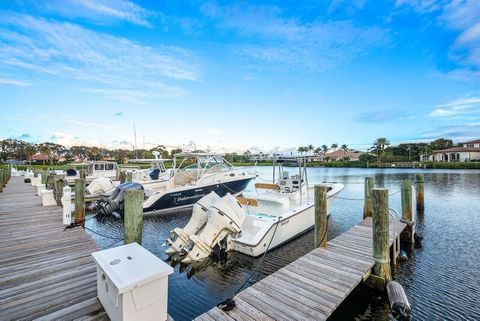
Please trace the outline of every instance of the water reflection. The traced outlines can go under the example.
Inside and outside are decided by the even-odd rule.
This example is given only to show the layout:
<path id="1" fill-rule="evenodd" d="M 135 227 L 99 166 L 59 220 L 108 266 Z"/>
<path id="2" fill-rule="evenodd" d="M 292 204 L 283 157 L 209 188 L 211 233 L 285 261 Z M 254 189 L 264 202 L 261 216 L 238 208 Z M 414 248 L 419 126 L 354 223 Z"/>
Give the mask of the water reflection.
<path id="1" fill-rule="evenodd" d="M 480 320 L 480 298 L 478 291 L 480 276 L 480 249 L 477 245 L 480 228 L 480 171 L 429 170 L 425 172 L 425 212 L 416 212 L 415 229 L 424 237 L 423 247 L 412 252 L 408 261 L 399 264 L 395 270 L 395 276 L 404 286 L 413 309 L 413 318 L 420 320 L 441 319 L 450 320 L 467 319 Z M 258 266 L 258 271 L 248 283 L 252 284 L 307 253 L 313 248 L 313 232 L 308 232 L 267 254 L 261 267 L 260 260 L 237 253 L 231 253 L 226 260 L 210 260 L 190 266 L 174 265 L 175 273 L 170 277 L 169 290 L 169 313 L 177 320 L 189 320 L 206 311 L 233 294 L 245 281 L 253 270 Z M 408 169 L 374 169 L 308 168 L 309 182 L 335 181 L 345 183 L 345 189 L 340 196 L 353 199 L 363 197 L 364 176 L 374 177 L 376 187 L 388 187 L 390 194 L 400 190 L 401 179 L 413 179 L 420 170 Z M 169 260 L 164 252 L 168 247 L 163 243 L 173 228 L 185 226 L 190 217 L 190 210 L 174 212 L 160 216 L 147 216 L 144 221 L 143 246 L 163 260 Z M 358 288 L 331 320 L 389 320 L 389 306 L 384 299 L 374 295 L 367 289 Z M 363 202 L 337 198 L 329 221 L 328 238 L 333 238 L 362 220 Z M 116 239 L 124 236 L 122 222 L 112 219 L 101 221 L 93 219 L 87 221 L 87 227 L 104 236 L 89 232 L 103 248 L 119 245 L 123 242 Z M 259 181 L 271 179 L 272 167 L 258 167 Z M 400 210 L 400 193 L 390 196 L 390 207 Z M 256 193 L 252 182 L 248 188 L 249 192 Z"/>

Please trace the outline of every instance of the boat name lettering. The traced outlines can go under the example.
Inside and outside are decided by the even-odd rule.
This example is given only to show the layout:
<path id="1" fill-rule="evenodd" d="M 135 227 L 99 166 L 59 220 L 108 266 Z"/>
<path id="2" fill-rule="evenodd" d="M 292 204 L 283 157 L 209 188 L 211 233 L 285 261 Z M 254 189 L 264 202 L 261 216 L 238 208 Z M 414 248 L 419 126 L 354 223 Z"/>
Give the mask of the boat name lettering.
<path id="1" fill-rule="evenodd" d="M 289 222 L 288 218 L 287 220 L 281 222 L 281 225 L 284 225 L 289 223 Z"/>
<path id="2" fill-rule="evenodd" d="M 200 193 L 202 194 L 197 194 L 190 196 L 181 196 L 175 199 L 175 201 L 182 201 L 198 198 L 200 198 L 206 195 L 205 193 Z"/>

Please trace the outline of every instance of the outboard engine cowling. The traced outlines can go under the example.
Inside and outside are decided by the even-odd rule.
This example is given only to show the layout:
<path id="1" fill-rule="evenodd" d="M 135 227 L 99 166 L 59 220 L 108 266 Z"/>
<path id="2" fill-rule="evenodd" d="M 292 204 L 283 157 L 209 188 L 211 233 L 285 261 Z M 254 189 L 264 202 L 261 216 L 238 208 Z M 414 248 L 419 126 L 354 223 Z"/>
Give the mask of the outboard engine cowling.
<path id="1" fill-rule="evenodd" d="M 214 247 L 226 239 L 230 238 L 237 235 L 241 232 L 241 227 L 245 218 L 245 213 L 241 205 L 234 196 L 228 193 L 220 199 L 209 209 L 207 222 L 200 234 L 190 236 L 190 243 L 184 247 L 184 251 L 187 252 L 187 257 L 181 262 L 187 263 L 203 259 L 209 256 L 212 252 Z"/>
<path id="2" fill-rule="evenodd" d="M 115 187 L 111 179 L 110 178 L 102 177 L 98 177 L 100 178 L 96 178 L 86 187 L 86 191 L 91 195 L 105 193 L 114 189 Z"/>
<path id="3" fill-rule="evenodd" d="M 202 198 L 194 204 L 191 217 L 189 221 L 184 228 L 176 228 L 172 231 L 170 236 L 166 243 L 171 246 L 166 251 L 167 254 L 173 254 L 181 251 L 184 245 L 188 243 L 190 236 L 198 233 L 205 225 L 208 219 L 208 214 L 209 208 L 216 202 L 221 198 L 215 192 L 211 192 Z"/>
<path id="4" fill-rule="evenodd" d="M 125 190 L 129 189 L 138 190 L 144 190 L 143 186 L 138 183 L 129 182 L 117 186 L 110 196 L 102 198 L 102 200 L 98 202 L 97 207 L 99 214 L 110 215 L 116 212 L 120 214 L 123 218 L 124 202 L 124 194 Z"/>

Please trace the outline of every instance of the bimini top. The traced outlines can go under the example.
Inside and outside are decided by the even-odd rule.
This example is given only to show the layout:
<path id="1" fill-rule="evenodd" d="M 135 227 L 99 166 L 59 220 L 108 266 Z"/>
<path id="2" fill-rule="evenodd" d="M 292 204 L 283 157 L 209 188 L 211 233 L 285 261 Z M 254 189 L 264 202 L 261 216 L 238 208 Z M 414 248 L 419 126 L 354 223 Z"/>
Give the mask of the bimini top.
<path id="1" fill-rule="evenodd" d="M 128 162 L 131 163 L 152 163 L 165 162 L 169 162 L 173 160 L 171 159 L 155 158 L 153 159 L 129 159 Z"/>
<path id="2" fill-rule="evenodd" d="M 307 157 L 303 156 L 277 156 L 274 158 L 274 162 L 282 163 L 295 162 L 302 163 L 300 162 L 305 162 L 307 159 Z"/>

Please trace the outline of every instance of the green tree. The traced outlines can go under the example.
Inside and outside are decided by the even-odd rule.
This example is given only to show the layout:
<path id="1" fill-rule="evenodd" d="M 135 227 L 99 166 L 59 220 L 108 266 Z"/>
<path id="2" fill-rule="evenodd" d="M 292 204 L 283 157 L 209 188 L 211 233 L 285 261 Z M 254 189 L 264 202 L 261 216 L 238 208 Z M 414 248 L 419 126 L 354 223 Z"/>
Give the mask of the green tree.
<path id="1" fill-rule="evenodd" d="M 376 152 L 377 158 L 377 162 L 381 161 L 380 160 L 380 157 L 383 153 L 385 149 L 390 143 L 388 139 L 384 137 L 380 137 L 375 140 L 372 147 L 375 152 Z"/>
<path id="2" fill-rule="evenodd" d="M 348 150 L 348 145 L 344 144 L 342 144 L 340 148 L 342 149 L 340 150 L 348 151 L 349 149 Z"/>
<path id="3" fill-rule="evenodd" d="M 24 150 L 25 153 L 28 161 L 31 166 L 31 158 L 35 155 L 36 151 L 36 148 L 34 147 L 35 146 L 30 144 L 26 146 Z"/>
<path id="4" fill-rule="evenodd" d="M 334 149 L 335 152 L 338 147 L 338 145 L 339 144 L 335 143 L 331 145 L 331 148 Z"/>
<path id="5" fill-rule="evenodd" d="M 328 146 L 324 144 L 321 146 L 323 152 L 326 153 L 328 150 Z"/>
<path id="6" fill-rule="evenodd" d="M 42 144 L 39 149 L 40 153 L 44 155 L 48 160 L 50 157 L 50 155 L 51 151 L 49 146 L 44 144 Z M 45 165 L 45 159 L 43 159 L 43 165 Z"/>

